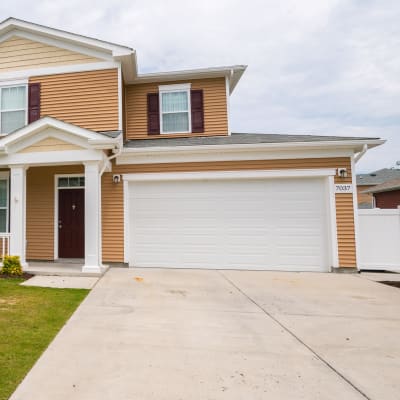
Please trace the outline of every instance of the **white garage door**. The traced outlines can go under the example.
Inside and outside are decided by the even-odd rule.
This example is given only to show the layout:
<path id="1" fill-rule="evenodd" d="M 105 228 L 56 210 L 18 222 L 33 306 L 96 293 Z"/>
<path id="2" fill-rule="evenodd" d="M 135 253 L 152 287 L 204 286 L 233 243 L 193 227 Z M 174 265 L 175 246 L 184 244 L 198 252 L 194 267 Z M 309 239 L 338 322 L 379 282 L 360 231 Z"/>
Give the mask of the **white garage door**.
<path id="1" fill-rule="evenodd" d="M 248 180 L 219 179 L 215 180 L 153 181 L 128 182 L 128 239 L 127 249 L 130 266 L 180 268 L 221 268 L 267 270 L 328 271 L 328 222 L 326 185 L 323 178 L 263 179 Z"/>

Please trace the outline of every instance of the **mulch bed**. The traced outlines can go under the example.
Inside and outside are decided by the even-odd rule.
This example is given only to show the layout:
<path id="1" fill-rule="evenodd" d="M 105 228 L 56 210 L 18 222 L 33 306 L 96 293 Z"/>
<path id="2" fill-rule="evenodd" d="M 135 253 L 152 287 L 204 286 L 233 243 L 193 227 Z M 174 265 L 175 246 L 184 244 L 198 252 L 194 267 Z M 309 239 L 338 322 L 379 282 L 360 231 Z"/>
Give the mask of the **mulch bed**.
<path id="1" fill-rule="evenodd" d="M 34 276 L 34 275 L 27 273 L 23 273 L 23 275 L 19 276 L 10 275 L 4 274 L 0 274 L 0 279 L 20 279 L 27 280 Z"/>

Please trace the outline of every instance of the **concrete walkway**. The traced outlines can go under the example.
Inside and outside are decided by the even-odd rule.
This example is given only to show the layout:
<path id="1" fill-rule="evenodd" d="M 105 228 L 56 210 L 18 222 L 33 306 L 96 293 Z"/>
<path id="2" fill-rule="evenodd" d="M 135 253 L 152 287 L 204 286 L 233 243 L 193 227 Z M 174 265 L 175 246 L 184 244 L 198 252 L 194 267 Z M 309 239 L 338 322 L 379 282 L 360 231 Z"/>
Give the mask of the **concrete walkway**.
<path id="1" fill-rule="evenodd" d="M 57 276 L 41 275 L 37 275 L 21 283 L 22 286 L 48 287 L 53 288 L 62 288 L 85 289 L 92 289 L 98 280 L 100 278 L 94 277 L 87 277 L 65 276 Z"/>
<path id="2" fill-rule="evenodd" d="M 11 399 L 16 400 L 69 400 L 131 400 L 274 399 L 333 399 L 398 399 L 400 391 L 400 290 L 361 278 L 356 275 L 335 274 L 139 269 L 110 269 L 99 282 L 28 375 Z"/>

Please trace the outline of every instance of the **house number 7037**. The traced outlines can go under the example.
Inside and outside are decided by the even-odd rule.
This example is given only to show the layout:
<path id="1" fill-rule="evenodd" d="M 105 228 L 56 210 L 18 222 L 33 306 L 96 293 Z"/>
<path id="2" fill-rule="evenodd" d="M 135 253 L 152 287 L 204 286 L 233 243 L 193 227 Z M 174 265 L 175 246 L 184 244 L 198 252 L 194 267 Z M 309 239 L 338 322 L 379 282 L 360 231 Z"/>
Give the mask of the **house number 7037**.
<path id="1" fill-rule="evenodd" d="M 353 193 L 353 185 L 351 184 L 336 184 L 335 187 L 335 193 Z"/>

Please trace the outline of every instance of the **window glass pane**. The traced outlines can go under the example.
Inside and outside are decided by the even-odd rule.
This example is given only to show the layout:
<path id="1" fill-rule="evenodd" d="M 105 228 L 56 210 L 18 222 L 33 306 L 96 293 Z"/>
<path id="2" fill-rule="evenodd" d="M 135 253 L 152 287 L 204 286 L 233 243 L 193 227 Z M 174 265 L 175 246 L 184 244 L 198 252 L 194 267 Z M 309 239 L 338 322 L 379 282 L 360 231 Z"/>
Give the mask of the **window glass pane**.
<path id="1" fill-rule="evenodd" d="M 79 177 L 70 177 L 69 180 L 69 186 L 72 187 L 79 187 Z"/>
<path id="2" fill-rule="evenodd" d="M 188 111 L 188 95 L 187 91 L 183 91 L 179 92 L 170 92 L 162 93 L 162 112 L 167 112 Z"/>
<path id="3" fill-rule="evenodd" d="M 5 233 L 7 230 L 7 210 L 5 209 L 0 209 L 0 232 Z"/>
<path id="4" fill-rule="evenodd" d="M 163 132 L 188 132 L 189 130 L 189 121 L 188 114 L 189 113 L 185 112 L 183 113 L 179 113 L 163 114 L 162 118 L 163 128 Z"/>
<path id="5" fill-rule="evenodd" d="M 26 109 L 26 86 L 18 86 L 16 87 L 9 87 L 1 89 L 1 111 L 20 109 Z"/>
<path id="6" fill-rule="evenodd" d="M 0 207 L 7 207 L 7 191 L 8 181 L 6 180 L 0 180 Z"/>
<path id="7" fill-rule="evenodd" d="M 11 112 L 2 112 L 1 115 L 1 127 L 0 132 L 3 133 L 9 133 L 14 131 L 24 126 L 25 124 L 25 111 L 13 111 Z"/>
<path id="8" fill-rule="evenodd" d="M 80 186 L 84 186 L 85 184 L 85 178 L 84 177 L 80 177 L 79 180 L 79 184 Z"/>
<path id="9" fill-rule="evenodd" d="M 67 177 L 63 177 L 58 179 L 58 187 L 68 187 L 68 179 Z"/>

